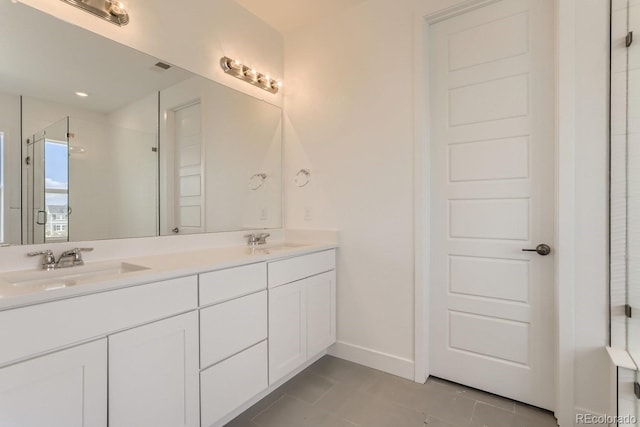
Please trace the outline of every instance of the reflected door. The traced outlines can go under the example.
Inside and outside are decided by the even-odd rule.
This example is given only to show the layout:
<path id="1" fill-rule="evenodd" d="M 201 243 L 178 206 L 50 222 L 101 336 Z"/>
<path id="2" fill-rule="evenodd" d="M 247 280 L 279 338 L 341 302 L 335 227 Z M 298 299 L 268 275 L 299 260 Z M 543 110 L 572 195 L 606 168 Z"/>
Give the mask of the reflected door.
<path id="1" fill-rule="evenodd" d="M 34 135 L 32 139 L 28 141 L 26 165 L 28 169 L 27 178 L 27 200 L 29 216 L 27 227 L 27 242 L 33 244 L 68 241 L 69 231 L 69 216 L 71 212 L 69 205 L 69 152 L 68 148 L 69 126 L 69 117 L 65 118 L 51 125 Z"/>
<path id="2" fill-rule="evenodd" d="M 174 111 L 174 126 L 175 133 L 174 140 L 175 172 L 175 209 L 174 216 L 175 222 L 174 233 L 187 234 L 204 232 L 203 173 L 202 138 L 201 131 L 201 103 L 198 102 Z"/>

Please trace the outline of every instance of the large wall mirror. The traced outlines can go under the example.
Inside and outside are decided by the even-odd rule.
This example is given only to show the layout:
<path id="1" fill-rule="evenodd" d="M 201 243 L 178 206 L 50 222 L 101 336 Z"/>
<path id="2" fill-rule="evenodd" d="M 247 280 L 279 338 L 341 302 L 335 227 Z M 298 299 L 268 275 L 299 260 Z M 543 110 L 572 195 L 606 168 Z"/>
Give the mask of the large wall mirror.
<path id="1" fill-rule="evenodd" d="M 25 6 L 2 1 L 0 5 L 0 194 L 0 244 L 24 244 L 107 239 L 282 227 L 281 157 L 282 114 L 279 107 L 201 77 Z"/>

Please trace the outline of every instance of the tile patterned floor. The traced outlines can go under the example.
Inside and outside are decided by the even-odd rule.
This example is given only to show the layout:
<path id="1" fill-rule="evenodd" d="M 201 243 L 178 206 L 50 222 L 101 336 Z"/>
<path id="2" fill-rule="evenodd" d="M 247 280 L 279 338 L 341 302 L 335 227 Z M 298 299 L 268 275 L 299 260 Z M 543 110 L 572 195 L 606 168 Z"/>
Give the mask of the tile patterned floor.
<path id="1" fill-rule="evenodd" d="M 442 380 L 429 379 L 426 384 L 420 384 L 326 355 L 307 369 L 230 422 L 226 427 L 352 427 L 356 426 L 381 427 L 557 427 L 555 418 L 548 412 L 503 398 Z"/>

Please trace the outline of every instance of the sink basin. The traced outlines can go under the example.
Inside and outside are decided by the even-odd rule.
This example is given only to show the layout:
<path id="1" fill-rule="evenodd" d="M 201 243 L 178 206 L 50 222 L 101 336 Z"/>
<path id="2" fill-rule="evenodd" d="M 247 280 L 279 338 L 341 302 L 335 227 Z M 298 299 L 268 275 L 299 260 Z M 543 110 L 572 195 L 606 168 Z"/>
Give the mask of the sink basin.
<path id="1" fill-rule="evenodd" d="M 149 268 L 133 264 L 120 262 L 113 262 L 111 263 L 102 263 L 73 267 L 50 271 L 27 271 L 11 273 L 4 275 L 0 275 L 0 279 L 9 284 L 15 287 L 22 288 L 26 287 L 33 288 L 38 288 L 42 290 L 53 290 L 77 285 L 85 281 L 109 277 L 117 277 L 129 273 L 146 270 Z"/>
<path id="2" fill-rule="evenodd" d="M 297 249 L 304 247 L 309 246 L 308 244 L 294 243 L 281 243 L 256 246 L 248 248 L 251 254 L 268 254 Z"/>

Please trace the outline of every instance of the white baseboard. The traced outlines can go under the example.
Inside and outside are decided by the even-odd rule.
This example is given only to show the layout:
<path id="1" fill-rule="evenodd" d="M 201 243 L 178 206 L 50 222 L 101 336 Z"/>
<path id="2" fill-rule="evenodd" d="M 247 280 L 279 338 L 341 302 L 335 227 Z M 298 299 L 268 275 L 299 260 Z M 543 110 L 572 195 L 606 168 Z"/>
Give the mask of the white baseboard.
<path id="1" fill-rule="evenodd" d="M 414 381 L 414 361 L 355 345 L 339 341 L 330 347 L 327 353 L 330 355 L 385 372 Z"/>

